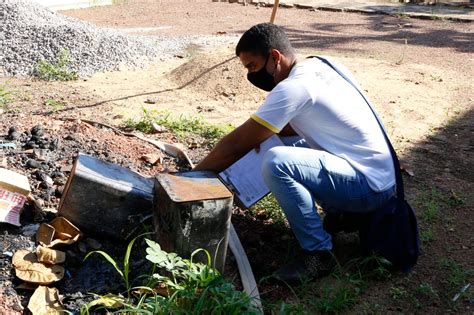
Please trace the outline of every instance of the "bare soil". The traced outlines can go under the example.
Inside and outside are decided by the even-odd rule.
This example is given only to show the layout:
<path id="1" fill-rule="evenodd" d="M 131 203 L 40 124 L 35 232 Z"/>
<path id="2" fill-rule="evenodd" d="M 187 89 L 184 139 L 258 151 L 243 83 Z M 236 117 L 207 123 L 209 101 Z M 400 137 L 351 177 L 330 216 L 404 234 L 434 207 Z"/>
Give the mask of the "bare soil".
<path id="1" fill-rule="evenodd" d="M 394 274 L 390 280 L 371 283 L 351 310 L 352 313 L 425 313 L 442 314 L 450 312 L 472 314 L 472 289 L 460 300 L 452 302 L 453 297 L 462 287 L 451 288 L 453 271 L 445 267 L 444 260 L 456 261 L 463 270 L 474 270 L 473 225 L 474 158 L 473 151 L 474 94 L 472 89 L 474 28 L 473 23 L 459 23 L 440 20 L 420 20 L 394 16 L 323 12 L 294 9 L 278 9 L 276 22 L 285 27 L 292 41 L 302 56 L 321 54 L 333 56 L 351 69 L 378 109 L 403 164 L 415 174 L 405 177 L 407 197 L 417 210 L 422 233 L 432 231 L 434 240 L 424 242 L 419 262 L 409 276 Z M 0 84 L 5 84 L 21 96 L 0 119 L 0 133 L 5 133 L 13 123 L 24 131 L 39 123 L 51 124 L 54 119 L 74 118 L 91 119 L 119 126 L 125 118 L 141 118 L 143 108 L 167 111 L 174 115 L 200 115 L 210 122 L 240 124 L 259 106 L 266 95 L 246 82 L 244 69 L 234 57 L 233 45 L 219 47 L 189 47 L 187 53 L 172 60 L 157 61 L 145 68 L 98 74 L 86 79 L 67 83 L 38 81 L 30 79 L 0 78 Z M 194 35 L 238 35 L 254 24 L 269 20 L 271 9 L 237 4 L 147 1 L 128 1 L 114 6 L 61 12 L 104 27 L 125 28 L 156 28 L 149 32 L 128 30 L 137 34 Z M 267 276 L 295 252 L 297 245 L 290 231 L 275 227 L 265 214 L 253 218 L 245 211 L 236 209 L 233 219 L 258 281 Z M 109 143 L 111 153 L 126 155 L 137 170 L 149 175 L 161 170 L 140 168 L 139 156 L 155 149 L 135 140 L 105 137 L 87 133 L 87 126 L 84 137 L 96 138 L 101 143 Z M 263 281 L 261 285 L 262 298 L 272 302 L 282 299 L 290 302 L 299 300 L 288 287 Z M 416 289 L 427 282 L 438 294 L 429 299 Z M 66 108 L 54 111 L 44 103 L 51 98 L 66 103 Z M 439 215 L 431 221 L 425 219 L 431 202 L 439 206 Z M 394 288 L 406 290 L 413 297 L 395 298 Z M 54 132 L 62 139 L 70 127 L 70 122 Z M 199 160 L 203 153 L 189 149 L 194 160 Z M 16 302 L 3 296 L 12 308 Z M 471 275 L 466 281 L 472 284 L 474 279 Z M 166 135 L 168 141 L 175 141 L 171 135 Z"/>

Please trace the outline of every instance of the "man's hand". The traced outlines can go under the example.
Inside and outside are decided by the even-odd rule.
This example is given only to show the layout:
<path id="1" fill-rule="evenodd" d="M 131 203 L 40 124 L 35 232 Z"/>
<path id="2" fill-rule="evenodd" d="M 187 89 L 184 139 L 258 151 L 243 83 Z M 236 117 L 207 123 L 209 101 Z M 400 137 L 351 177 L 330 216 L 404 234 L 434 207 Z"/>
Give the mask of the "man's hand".
<path id="1" fill-rule="evenodd" d="M 252 119 L 248 119 L 247 121 L 219 141 L 212 151 L 193 169 L 196 170 L 209 170 L 219 172 L 225 169 L 251 150 L 255 148 L 259 148 L 261 143 L 273 135 L 274 133 L 262 125 L 261 125 Z"/>

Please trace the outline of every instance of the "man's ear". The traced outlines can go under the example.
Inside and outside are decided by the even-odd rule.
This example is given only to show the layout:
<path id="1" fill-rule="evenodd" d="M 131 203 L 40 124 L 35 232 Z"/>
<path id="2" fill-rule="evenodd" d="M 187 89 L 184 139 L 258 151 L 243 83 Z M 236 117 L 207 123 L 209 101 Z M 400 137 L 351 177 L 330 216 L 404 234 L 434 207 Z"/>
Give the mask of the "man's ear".
<path id="1" fill-rule="evenodd" d="M 272 57 L 276 65 L 280 63 L 282 58 L 282 54 L 279 50 L 275 49 L 272 49 L 271 52 Z"/>

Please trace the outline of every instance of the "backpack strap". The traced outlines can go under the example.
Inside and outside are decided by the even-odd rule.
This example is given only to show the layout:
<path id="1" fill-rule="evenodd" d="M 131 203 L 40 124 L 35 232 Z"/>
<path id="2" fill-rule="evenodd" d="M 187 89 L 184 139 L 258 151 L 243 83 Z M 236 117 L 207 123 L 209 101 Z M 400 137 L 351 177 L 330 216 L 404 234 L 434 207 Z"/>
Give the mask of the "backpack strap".
<path id="1" fill-rule="evenodd" d="M 404 190 L 403 180 L 402 175 L 400 169 L 400 164 L 396 153 L 387 135 L 382 122 L 380 118 L 373 107 L 371 103 L 361 90 L 357 86 L 357 85 L 329 61 L 327 59 L 320 56 L 312 56 L 308 58 L 314 57 L 320 60 L 324 63 L 330 67 L 335 71 L 357 90 L 366 102 L 374 115 L 380 127 L 390 151 L 392 159 L 394 165 L 396 182 L 397 197 L 398 201 L 402 201 L 405 199 Z"/>

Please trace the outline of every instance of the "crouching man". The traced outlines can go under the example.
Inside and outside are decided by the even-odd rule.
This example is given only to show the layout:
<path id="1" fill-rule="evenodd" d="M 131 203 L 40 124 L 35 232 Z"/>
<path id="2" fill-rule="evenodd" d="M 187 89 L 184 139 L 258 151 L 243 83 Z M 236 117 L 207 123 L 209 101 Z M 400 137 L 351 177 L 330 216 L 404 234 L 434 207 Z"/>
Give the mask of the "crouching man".
<path id="1" fill-rule="evenodd" d="M 209 154 L 196 166 L 195 170 L 209 170 L 220 172 L 272 135 L 293 136 L 288 146 L 275 147 L 265 154 L 262 172 L 266 183 L 284 211 L 291 227 L 305 254 L 301 260 L 281 268 L 275 273 L 279 279 L 289 281 L 304 277 L 319 277 L 329 273 L 336 263 L 331 252 L 332 240 L 329 229 L 338 229 L 325 224 L 325 229 L 316 207 L 317 203 L 331 219 L 344 213 L 353 214 L 369 213 L 384 205 L 395 192 L 395 182 L 394 167 L 386 141 L 377 120 L 366 102 L 357 89 L 346 80 L 327 63 L 317 58 L 298 60 L 295 52 L 282 28 L 270 23 L 257 24 L 244 33 L 236 46 L 236 54 L 248 72 L 247 77 L 250 82 L 259 88 L 269 92 L 263 104 L 248 120 L 222 139 Z M 338 64 L 339 69 L 354 82 L 352 75 L 342 66 Z"/>

